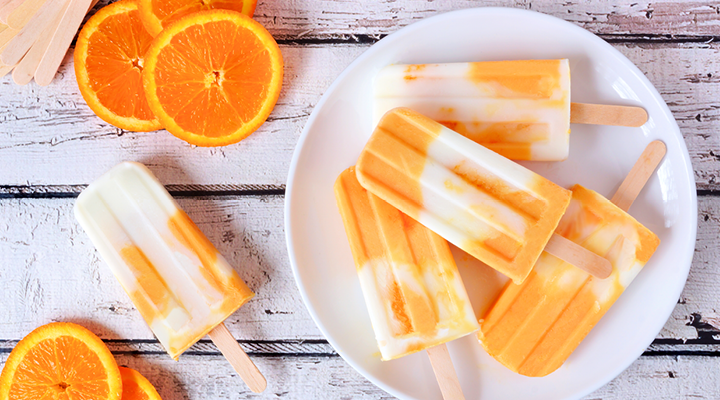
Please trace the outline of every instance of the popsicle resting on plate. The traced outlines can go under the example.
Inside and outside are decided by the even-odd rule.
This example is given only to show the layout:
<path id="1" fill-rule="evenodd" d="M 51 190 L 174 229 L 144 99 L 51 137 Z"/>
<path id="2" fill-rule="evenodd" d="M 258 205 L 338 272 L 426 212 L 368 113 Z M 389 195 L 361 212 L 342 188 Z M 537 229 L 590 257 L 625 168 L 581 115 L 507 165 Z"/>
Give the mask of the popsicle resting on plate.
<path id="1" fill-rule="evenodd" d="M 516 163 L 470 140 L 440 124 L 410 109 L 398 108 L 390 111 L 383 117 L 363 150 L 357 163 L 357 176 L 362 186 L 460 248 L 519 283 L 525 279 L 553 233 L 570 200 L 571 192 Z"/>
<path id="2" fill-rule="evenodd" d="M 569 148 L 570 123 L 582 123 L 629 126 L 640 126 L 647 121 L 647 113 L 640 107 L 617 106 L 571 103 L 571 81 L 568 59 L 524 60 L 469 62 L 437 64 L 400 64 L 387 66 L 378 73 L 374 82 L 374 120 L 376 124 L 388 110 L 399 107 L 408 107 L 436 121 L 482 145 L 508 158 L 517 160 L 560 161 L 568 158 Z"/>
<path id="3" fill-rule="evenodd" d="M 635 183 L 636 189 L 623 184 L 617 194 L 630 193 L 632 200 L 620 202 L 626 209 L 622 209 L 601 195 L 580 185 L 575 185 L 571 202 L 557 229 L 557 233 L 610 260 L 614 271 L 608 279 L 598 279 L 547 253 L 542 254 L 528 278 L 520 286 L 509 282 L 482 322 L 478 336 L 487 352 L 511 370 L 527 376 L 544 376 L 559 368 L 609 309 L 646 264 L 659 245 L 659 238 L 626 212 L 633 200 L 664 154 L 664 144 L 654 141 L 646 152 L 658 149 L 651 168 L 645 168 L 645 176 Z M 643 157 L 634 169 L 643 168 Z M 615 200 L 628 198 L 616 195 Z M 635 178 L 631 173 L 626 181 Z"/>

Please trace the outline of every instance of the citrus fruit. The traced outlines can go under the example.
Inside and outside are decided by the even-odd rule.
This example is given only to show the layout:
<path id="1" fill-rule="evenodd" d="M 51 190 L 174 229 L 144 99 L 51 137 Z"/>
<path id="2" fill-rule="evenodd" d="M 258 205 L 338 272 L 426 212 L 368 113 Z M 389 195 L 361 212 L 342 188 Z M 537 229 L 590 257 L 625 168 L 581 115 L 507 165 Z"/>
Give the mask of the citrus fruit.
<path id="1" fill-rule="evenodd" d="M 0 400 L 121 400 L 122 382 L 118 367 L 111 353 L 101 340 L 90 331 L 76 324 L 70 323 L 53 323 L 37 328 L 18 343 L 9 356 L 0 377 Z"/>
<path id="2" fill-rule="evenodd" d="M 121 0 L 103 8 L 89 19 L 79 34 L 74 55 L 75 70 L 78 84 L 81 94 L 94 113 L 107 122 L 122 129 L 133 131 L 153 131 L 162 127 L 148 106 L 142 87 L 141 73 L 144 63 L 144 55 L 153 38 L 146 30 L 140 20 L 137 4 L 134 0 Z"/>
<path id="3" fill-rule="evenodd" d="M 154 36 L 158 34 L 171 23 L 184 16 L 200 11 L 210 9 L 225 9 L 240 12 L 252 18 L 258 0 L 138 0 L 138 4 L 141 18 L 143 23 L 148 31 Z"/>
<path id="4" fill-rule="evenodd" d="M 122 400 L 161 400 L 161 398 L 152 384 L 142 375 L 138 371 L 124 367 L 119 367 L 123 386 Z"/>
<path id="5" fill-rule="evenodd" d="M 282 56 L 275 40 L 259 23 L 238 12 L 225 10 L 208 10 L 198 12 L 181 18 L 163 30 L 153 41 L 145 56 L 145 67 L 143 71 L 144 89 L 151 109 L 161 122 L 164 128 L 176 136 L 198 146 L 219 146 L 238 142 L 254 131 L 265 121 L 275 105 L 282 85 L 283 67 Z"/>

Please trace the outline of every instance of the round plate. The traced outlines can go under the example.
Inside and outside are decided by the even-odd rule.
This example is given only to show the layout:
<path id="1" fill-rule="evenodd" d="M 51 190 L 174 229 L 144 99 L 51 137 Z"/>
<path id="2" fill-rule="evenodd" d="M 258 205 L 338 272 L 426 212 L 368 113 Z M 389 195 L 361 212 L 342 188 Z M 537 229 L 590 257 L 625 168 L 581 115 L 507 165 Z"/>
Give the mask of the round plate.
<path id="1" fill-rule="evenodd" d="M 514 9 L 484 8 L 452 12 L 429 18 L 402 29 L 378 42 L 350 65 L 328 89 L 310 117 L 294 154 L 288 178 L 285 215 L 286 235 L 293 272 L 304 301 L 322 333 L 346 361 L 376 385 L 399 398 L 442 398 L 426 354 L 421 352 L 388 362 L 381 362 L 333 191 L 333 183 L 341 171 L 354 164 L 371 132 L 372 81 L 377 72 L 386 65 L 396 63 L 432 63 L 497 60 L 569 58 L 571 69 L 573 102 L 642 105 L 651 117 L 641 129 L 572 124 L 569 160 L 553 163 L 528 162 L 523 164 L 565 187 L 579 183 L 610 198 L 648 143 L 659 138 L 668 145 L 667 155 L 629 212 L 661 238 L 661 245 L 639 276 L 561 368 L 544 378 L 528 378 L 511 372 L 486 354 L 473 334 L 448 344 L 466 398 L 502 399 L 576 399 L 597 389 L 628 367 L 654 339 L 670 315 L 681 292 L 689 270 L 695 242 L 697 206 L 695 185 L 689 156 L 676 122 L 655 88 L 633 64 L 603 40 L 570 23 L 538 13 Z M 497 273 L 474 263 L 472 258 L 454 248 L 460 271 L 478 316 L 482 316 L 503 281 Z"/>

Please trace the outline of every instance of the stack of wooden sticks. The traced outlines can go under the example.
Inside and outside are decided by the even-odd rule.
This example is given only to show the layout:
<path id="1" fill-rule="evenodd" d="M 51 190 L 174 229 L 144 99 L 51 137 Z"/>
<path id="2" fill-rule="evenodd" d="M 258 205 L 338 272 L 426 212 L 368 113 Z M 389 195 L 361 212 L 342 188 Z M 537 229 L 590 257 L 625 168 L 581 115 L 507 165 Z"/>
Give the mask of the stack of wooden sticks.
<path id="1" fill-rule="evenodd" d="M 45 86 L 51 82 L 88 10 L 92 8 L 98 0 L 0 0 L 0 78 L 11 71 L 14 82 L 21 85 L 27 84 L 34 78 L 38 85 Z"/>

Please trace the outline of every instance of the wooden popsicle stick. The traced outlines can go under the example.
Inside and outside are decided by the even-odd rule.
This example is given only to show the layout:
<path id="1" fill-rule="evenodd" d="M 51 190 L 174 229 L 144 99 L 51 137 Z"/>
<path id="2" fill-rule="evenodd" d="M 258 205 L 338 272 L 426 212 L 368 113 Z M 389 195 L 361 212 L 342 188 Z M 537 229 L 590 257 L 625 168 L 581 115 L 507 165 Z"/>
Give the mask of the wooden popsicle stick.
<path id="1" fill-rule="evenodd" d="M 12 73 L 13 81 L 19 85 L 27 85 L 32 79 L 43 55 L 49 46 L 52 35 L 60 22 L 63 13 L 57 15 L 55 20 L 45 28 L 38 39 L 35 43 L 16 66 Z"/>
<path id="2" fill-rule="evenodd" d="M 46 1 L 47 0 L 26 0 L 23 4 L 14 11 L 7 17 L 6 24 L 11 27 L 17 29 L 22 29 L 29 21 L 39 10 Z"/>
<path id="3" fill-rule="evenodd" d="M 649 144 L 613 196 L 611 202 L 623 210 L 627 212 L 655 170 L 662 160 L 666 153 L 666 146 L 661 140 L 655 140 Z"/>
<path id="4" fill-rule="evenodd" d="M 11 0 L 0 0 L 0 9 L 4 7 L 9 3 L 10 3 Z"/>
<path id="5" fill-rule="evenodd" d="M 224 324 L 225 323 L 221 323 L 208 333 L 210 337 L 235 370 L 252 391 L 256 393 L 260 393 L 264 391 L 267 385 L 266 379 L 243 350 Z"/>
<path id="6" fill-rule="evenodd" d="M 3 24 L 0 24 L 0 48 L 4 48 L 17 34 L 20 31 Z"/>
<path id="7" fill-rule="evenodd" d="M 62 13 L 57 16 L 55 21 L 44 30 L 40 37 L 14 69 L 12 74 L 14 82 L 19 85 L 24 85 L 29 83 L 32 79 L 43 56 L 47 50 L 54 32 L 59 24 L 63 14 Z M 93 0 L 90 6 L 91 9 L 98 1 L 98 0 Z"/>
<path id="8" fill-rule="evenodd" d="M 564 237 L 554 233 L 551 237 L 544 250 L 549 253 L 581 269 L 598 278 L 603 279 L 609 277 L 612 272 L 612 264 L 608 260 L 601 256 L 596 254 L 576 243 Z"/>
<path id="9" fill-rule="evenodd" d="M 426 350 L 430 359 L 432 367 L 441 390 L 444 400 L 464 400 L 465 398 L 460 385 L 446 345 L 441 343 L 440 345 L 430 348 Z"/>
<path id="10" fill-rule="evenodd" d="M 619 126 L 635 127 L 639 127 L 646 123 L 648 119 L 648 115 L 646 110 L 640 107 L 629 106 L 603 105 L 579 103 L 571 103 L 570 122 L 580 124 L 589 124 Z"/>
<path id="11" fill-rule="evenodd" d="M 66 0 L 48 0 L 41 8 L 19 32 L 8 44 L 4 51 L 0 55 L 0 62 L 6 65 L 16 65 L 37 40 L 46 26 L 50 24 L 66 4 Z"/>
<path id="12" fill-rule="evenodd" d="M 63 17 L 54 34 L 46 52 L 45 52 L 35 73 L 35 80 L 38 85 L 45 86 L 51 82 L 55 75 L 59 67 L 89 8 L 92 0 L 70 0 L 70 4 L 63 14 Z"/>
<path id="13" fill-rule="evenodd" d="M 6 24 L 9 16 L 27 0 L 11 0 L 0 9 L 0 21 Z"/>
<path id="14" fill-rule="evenodd" d="M 8 74 L 14 67 L 12 66 L 8 66 L 0 65 L 0 78 L 1 78 Z"/>

